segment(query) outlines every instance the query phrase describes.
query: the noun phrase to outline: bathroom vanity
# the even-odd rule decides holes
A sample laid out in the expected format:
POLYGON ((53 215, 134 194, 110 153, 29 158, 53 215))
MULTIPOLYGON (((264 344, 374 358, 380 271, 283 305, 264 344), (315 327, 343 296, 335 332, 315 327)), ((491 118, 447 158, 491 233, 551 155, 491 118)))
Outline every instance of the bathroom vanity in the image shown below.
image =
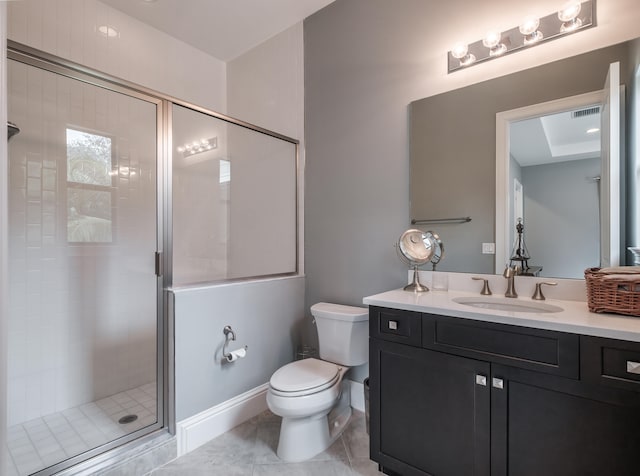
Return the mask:
MULTIPOLYGON (((388 475, 418 476, 511 475, 640 475, 640 318, 589 313, 585 302, 552 300, 544 301, 562 308, 559 312, 545 313, 475 308, 458 302, 473 294, 456 292, 414 294, 398 290, 364 298, 364 303, 370 306, 370 455, 388 475)), ((513 300, 534 306, 530 298, 513 300)))

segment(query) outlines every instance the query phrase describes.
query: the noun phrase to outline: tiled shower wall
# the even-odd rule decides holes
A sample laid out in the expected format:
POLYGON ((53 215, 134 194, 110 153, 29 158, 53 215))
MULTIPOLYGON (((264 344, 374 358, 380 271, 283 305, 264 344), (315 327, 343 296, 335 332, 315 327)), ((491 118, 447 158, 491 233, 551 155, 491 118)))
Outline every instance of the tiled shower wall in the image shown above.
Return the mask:
MULTIPOLYGON (((31 317, 15 320, 10 325, 10 375, 8 405, 9 425, 50 412, 78 400, 91 401, 90 393, 102 394, 140 380, 149 380, 149 363, 126 369, 126 359, 138 359, 136 352, 148 355, 149 341, 146 323, 137 322, 130 313, 123 311, 124 304, 136 290, 128 288, 110 272, 120 264, 106 253, 100 256, 70 256, 64 270, 59 269, 60 250, 54 252, 50 242, 60 217, 51 183, 64 179, 59 175, 57 157, 64 153, 58 143, 35 153, 25 150, 19 153, 21 162, 13 164, 10 180, 17 184, 12 203, 24 202, 22 209, 12 209, 10 220, 24 225, 11 233, 41 241, 42 246, 10 254, 13 259, 24 263, 31 268, 22 276, 18 272, 10 278, 16 292, 29 295, 22 304, 21 315, 31 317), (77 300, 61 305, 69 288, 83 296, 84 304, 77 300), (95 270, 100 270, 95 280, 77 279, 95 270), (27 290, 28 282, 38 283, 32 293, 27 290), (30 206, 26 205, 27 193, 33 194, 30 206), (97 289, 110 289, 98 298, 97 289), (95 310, 95 319, 86 319, 95 310)), ((127 80, 221 112, 226 110, 226 64, 196 49, 115 10, 96 0, 24 0, 19 2, 8 2, 8 35, 10 39, 127 80), (115 38, 106 38, 98 33, 97 27, 104 24, 117 28, 120 34, 115 38)), ((34 80, 20 83, 29 88, 32 100, 44 99, 48 109, 56 106, 50 91, 34 80)), ((105 103, 80 100, 76 106, 78 114, 89 117, 105 103)), ((31 125, 26 118, 11 118, 23 128, 23 142, 31 125)), ((126 272, 133 273, 150 264, 128 261, 126 272)), ((123 187, 132 196, 136 194, 135 183, 123 187)), ((21 148, 16 140, 12 147, 21 148)), ((126 213, 118 217, 124 221, 126 213)))
POLYGON ((202 106, 221 112, 226 112, 226 64, 213 57, 96 0, 22 0, 8 3, 8 38, 86 66, 202 106), (97 31, 100 25, 107 25, 119 31, 116 37, 108 38, 97 31))
POLYGON ((156 364, 156 282, 153 263, 156 246, 156 150, 155 105, 134 99, 15 62, 9 61, 9 114, 22 130, 9 145, 9 285, 8 425, 13 425, 154 381, 156 364), (115 157, 115 188, 112 219, 113 243, 68 243, 67 238, 66 129, 69 125, 110 134, 115 157))

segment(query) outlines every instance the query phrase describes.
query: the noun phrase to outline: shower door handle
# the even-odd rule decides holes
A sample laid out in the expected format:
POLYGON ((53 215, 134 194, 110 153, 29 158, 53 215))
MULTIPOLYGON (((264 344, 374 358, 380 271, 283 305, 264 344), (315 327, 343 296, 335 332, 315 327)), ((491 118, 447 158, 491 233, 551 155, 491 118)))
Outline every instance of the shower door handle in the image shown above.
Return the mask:
POLYGON ((155 255, 155 274, 159 277, 163 275, 162 253, 163 252, 157 251, 156 250, 155 255))

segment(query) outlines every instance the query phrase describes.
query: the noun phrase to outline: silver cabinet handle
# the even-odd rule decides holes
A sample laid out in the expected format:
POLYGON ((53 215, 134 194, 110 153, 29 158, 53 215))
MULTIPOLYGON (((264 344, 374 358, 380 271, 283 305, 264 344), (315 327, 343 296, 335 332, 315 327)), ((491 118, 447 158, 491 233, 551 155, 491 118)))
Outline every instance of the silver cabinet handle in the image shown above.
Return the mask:
POLYGON ((483 375, 477 374, 476 373, 475 380, 475 381, 477 385, 486 386, 487 384, 487 377, 483 375))
POLYGON ((388 328, 391 330, 397 330, 398 328, 398 322, 393 320, 389 320, 391 321, 388 321, 388 328))
POLYGON ((627 362, 627 372, 629 373, 636 374, 640 374, 640 362, 628 361, 627 362))
POLYGON ((503 379, 497 378, 494 377, 492 380, 492 386, 497 389, 503 389, 504 387, 504 383, 503 379))

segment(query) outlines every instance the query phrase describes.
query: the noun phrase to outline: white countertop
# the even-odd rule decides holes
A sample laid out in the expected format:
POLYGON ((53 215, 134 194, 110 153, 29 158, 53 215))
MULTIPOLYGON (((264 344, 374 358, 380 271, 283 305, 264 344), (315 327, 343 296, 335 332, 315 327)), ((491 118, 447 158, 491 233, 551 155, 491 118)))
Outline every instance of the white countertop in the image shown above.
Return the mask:
MULTIPOLYGON (((585 301, 550 299, 541 302, 561 307, 563 311, 552 313, 520 312, 492 310, 476 308, 454 302, 452 298, 463 297, 480 297, 479 292, 471 293, 467 291, 431 291, 424 293, 414 293, 398 289, 363 298, 363 303, 368 305, 451 316, 489 322, 508 324, 594 336, 640 342, 640 317, 629 317, 621 315, 590 312, 585 301)), ((539 302, 526 297, 519 297, 513 301, 535 303, 539 302)), ((503 296, 494 295, 497 299, 503 296)))

